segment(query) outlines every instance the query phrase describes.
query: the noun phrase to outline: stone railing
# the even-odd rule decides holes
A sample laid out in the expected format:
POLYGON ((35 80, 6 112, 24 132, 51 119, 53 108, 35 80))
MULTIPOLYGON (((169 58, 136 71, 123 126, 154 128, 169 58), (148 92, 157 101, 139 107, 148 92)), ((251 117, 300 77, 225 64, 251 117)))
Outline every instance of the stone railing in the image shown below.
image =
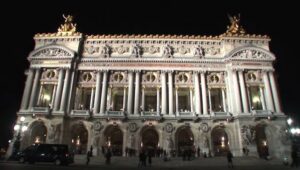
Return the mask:
POLYGON ((71 112, 71 116, 90 116, 90 111, 88 110, 72 110, 71 112))
POLYGON ((33 106, 32 111, 34 114, 39 114, 46 115, 50 114, 50 108, 48 107, 34 107, 33 106))

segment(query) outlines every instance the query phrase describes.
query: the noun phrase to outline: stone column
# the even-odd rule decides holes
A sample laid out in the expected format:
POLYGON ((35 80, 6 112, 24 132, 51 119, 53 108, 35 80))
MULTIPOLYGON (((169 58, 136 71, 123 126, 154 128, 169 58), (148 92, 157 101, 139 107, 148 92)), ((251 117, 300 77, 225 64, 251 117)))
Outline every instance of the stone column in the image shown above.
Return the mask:
POLYGON ((94 107, 94 114, 98 114, 99 113, 100 97, 101 81, 101 73, 102 72, 98 71, 96 73, 96 88, 95 92, 94 107))
POLYGON ((175 91, 175 97, 176 111, 176 116, 180 116, 179 113, 179 105, 178 96, 179 98, 178 93, 178 86, 176 86, 175 91))
POLYGON ((69 86, 70 73, 70 69, 66 69, 66 73, 64 81, 62 96, 60 111, 65 111, 67 103, 67 99, 69 86))
POLYGON ((137 115, 139 114, 139 108, 140 104, 139 100, 140 94, 140 71, 137 71, 135 74, 135 95, 134 110, 134 114, 137 115))
POLYGON ((55 83, 52 95, 51 106, 51 108, 53 108, 55 99, 55 95, 57 90, 57 86, 55 83))
POLYGON ((126 102, 127 96, 127 89, 128 91, 127 87, 128 86, 124 87, 123 96, 123 112, 127 111, 126 110, 126 106, 127 100, 126 102))
POLYGON ((55 97, 54 107, 54 111, 55 111, 59 110, 61 98, 62 90, 64 82, 63 83, 64 73, 64 69, 60 68, 59 70, 59 74, 58 81, 57 89, 55 97))
POLYGON ((235 70, 232 70, 232 78, 233 82, 234 94, 235 98, 234 96, 236 107, 237 110, 236 111, 237 113, 241 113, 242 111, 241 104, 241 100, 239 88, 238 83, 237 74, 235 70))
POLYGON ((35 72, 34 80, 32 89, 30 99, 29 105, 29 109, 30 109, 36 104, 36 100, 38 88, 40 76, 40 69, 36 69, 35 72))
POLYGON ((127 111, 128 115, 134 114, 133 113, 133 108, 132 110, 133 104, 133 87, 134 89, 133 84, 133 73, 134 72, 130 71, 128 73, 128 96, 127 111))
POLYGON ((143 113, 145 110, 145 86, 143 86, 142 89, 142 104, 141 105, 143 113))
POLYGON ((166 114, 167 112, 167 91, 166 82, 167 84, 166 79, 166 73, 167 72, 163 71, 161 73, 162 92, 162 114, 166 114))
POLYGON ((26 110, 28 107, 28 106, 30 99, 31 88, 32 86, 34 75, 34 69, 30 68, 28 71, 27 78, 25 85, 25 88, 23 94, 21 108, 22 110, 26 110))
POLYGON ((172 72, 168 72, 168 80, 169 96, 169 114, 170 116, 174 114, 173 105, 173 97, 174 99, 173 94, 173 74, 172 72))
POLYGON ((193 99, 193 89, 194 88, 190 87, 190 108, 191 106, 190 111, 193 112, 194 112, 193 99))
POLYGON ((208 88, 208 92, 209 104, 209 113, 212 114, 212 108, 211 95, 211 88, 208 88))
POLYGON ((200 92, 199 77, 198 73, 196 71, 194 74, 194 81, 195 97, 195 110, 196 114, 201 114, 201 103, 200 92))
POLYGON ((205 72, 201 72, 201 84, 202 98, 203 106, 202 104, 203 108, 203 115, 207 115, 208 113, 207 106, 207 102, 206 87, 205 72))
POLYGON ((270 84, 268 77, 267 71, 263 71, 263 79, 265 87, 265 93, 267 108, 267 110, 269 110, 273 112, 274 110, 274 108, 272 96, 270 84))
POLYGON ((41 102, 40 104, 41 100, 41 97, 43 88, 43 84, 41 83, 38 95, 37 106, 40 106, 41 102))
POLYGON ((263 87, 260 86, 259 88, 260 92, 260 97, 262 104, 263 111, 264 110, 266 110, 266 105, 265 100, 263 87))
POLYGON ((100 114, 105 114, 106 108, 105 103, 106 105, 107 99, 107 85, 108 81, 107 83, 108 77, 108 71, 104 71, 103 74, 102 89, 101 95, 100 110, 100 114))
POLYGON ((279 97, 278 94, 278 90, 276 84, 276 82, 274 77, 274 73, 272 70, 270 73, 269 71, 269 75, 271 86, 272 91, 275 107, 275 109, 277 113, 281 113, 282 111, 280 105, 279 97))
POLYGON ((91 96, 90 101, 90 105, 89 109, 92 110, 93 109, 94 99, 94 87, 92 87, 91 90, 91 96))
POLYGON ((223 106, 223 111, 226 112, 227 112, 226 103, 225 90, 225 88, 220 89, 222 90, 222 94, 223 106))
POLYGON ((160 113, 160 87, 157 87, 157 115, 161 114, 160 113))
POLYGON ((112 101, 112 88, 114 88, 110 85, 109 87, 108 85, 107 92, 108 90, 107 94, 108 92, 107 99, 107 105, 106 103, 107 109, 105 110, 109 110, 113 108, 112 107, 114 103, 113 102, 115 101, 112 101))
POLYGON ((231 93, 232 89, 231 90, 231 85, 230 81, 231 82, 229 77, 229 73, 227 72, 225 72, 226 77, 225 78, 226 89, 226 93, 227 101, 226 99, 227 105, 227 111, 230 112, 234 112, 234 110, 232 106, 231 107, 232 102, 231 95, 232 97, 231 93))
POLYGON ((243 71, 238 71, 240 87, 241 90, 242 100, 243 105, 244 113, 249 113, 249 108, 248 104, 246 91, 245 87, 245 83, 244 78, 243 71))

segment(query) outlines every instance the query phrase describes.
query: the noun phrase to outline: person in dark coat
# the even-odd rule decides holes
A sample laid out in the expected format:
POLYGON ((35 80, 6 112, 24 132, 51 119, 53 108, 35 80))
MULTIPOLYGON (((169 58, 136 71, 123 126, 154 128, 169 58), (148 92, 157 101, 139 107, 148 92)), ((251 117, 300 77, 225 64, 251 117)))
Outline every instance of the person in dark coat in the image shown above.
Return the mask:
POLYGON ((106 164, 110 164, 111 160, 112 153, 111 153, 110 149, 107 149, 107 152, 105 156, 106 156, 106 164))
POLYGON ((88 165, 90 161, 90 158, 91 154, 89 150, 87 153, 87 156, 86 165, 88 165))
POLYGON ((229 168, 233 168, 233 162, 232 161, 233 155, 230 150, 227 152, 227 156, 228 166, 229 168))
POLYGON ((148 152, 148 163, 151 168, 152 160, 152 153, 150 152, 148 152))
POLYGON ((297 149, 293 148, 291 154, 292 161, 291 166, 291 167, 295 167, 293 166, 298 167, 297 154, 296 150, 297 149))

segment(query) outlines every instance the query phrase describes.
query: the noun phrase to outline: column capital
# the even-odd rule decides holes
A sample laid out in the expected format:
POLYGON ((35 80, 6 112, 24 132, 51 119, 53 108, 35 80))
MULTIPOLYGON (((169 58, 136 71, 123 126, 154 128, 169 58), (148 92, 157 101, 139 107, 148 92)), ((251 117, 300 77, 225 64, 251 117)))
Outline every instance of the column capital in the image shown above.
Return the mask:
POLYGON ((168 70, 166 71, 169 75, 170 74, 174 73, 174 70, 168 70))
POLYGON ((272 68, 268 68, 270 69, 262 69, 261 72, 263 73, 274 72, 276 70, 272 68))
POLYGON ((199 70, 199 73, 204 74, 206 74, 207 70, 199 70))

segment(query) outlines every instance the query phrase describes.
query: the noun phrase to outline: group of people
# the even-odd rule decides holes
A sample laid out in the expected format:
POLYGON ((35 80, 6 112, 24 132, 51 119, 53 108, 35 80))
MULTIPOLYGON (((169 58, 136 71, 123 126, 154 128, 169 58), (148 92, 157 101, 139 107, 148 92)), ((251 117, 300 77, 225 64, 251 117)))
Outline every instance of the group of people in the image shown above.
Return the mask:
MULTIPOLYGON (((103 153, 106 159, 105 163, 108 164, 112 163, 111 162, 112 153, 110 148, 107 149, 103 152, 105 153, 103 153)), ((86 165, 88 165, 90 161, 90 159, 93 155, 93 146, 91 146, 89 151, 87 153, 86 165)))
POLYGON ((151 151, 147 151, 147 152, 143 150, 139 153, 139 160, 138 167, 146 167, 146 163, 148 158, 148 164, 151 168, 152 163, 152 159, 153 153, 151 151))

